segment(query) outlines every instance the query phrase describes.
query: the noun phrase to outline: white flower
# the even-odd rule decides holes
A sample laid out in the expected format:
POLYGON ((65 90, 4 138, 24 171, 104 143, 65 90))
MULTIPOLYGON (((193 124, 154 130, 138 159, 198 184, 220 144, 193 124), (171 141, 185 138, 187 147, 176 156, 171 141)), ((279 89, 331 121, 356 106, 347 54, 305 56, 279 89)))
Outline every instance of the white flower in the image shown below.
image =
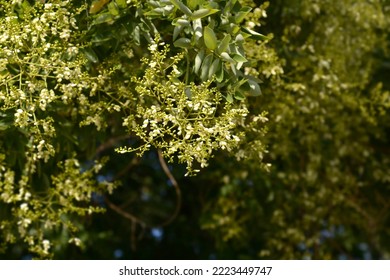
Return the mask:
POLYGON ((145 128, 148 126, 149 122, 149 120, 147 119, 145 120, 144 121, 142 127, 145 128))
POLYGON ((24 212, 28 210, 28 204, 26 203, 24 203, 20 205, 21 210, 24 212))
POLYGON ((26 192, 24 196, 24 200, 29 200, 30 196, 31 198, 31 193, 30 192, 26 192))
POLYGON ((44 253, 47 254, 48 254, 48 250, 50 249, 51 245, 50 246, 50 241, 45 239, 45 240, 42 241, 44 253))
POLYGON ((247 23, 248 27, 251 28, 255 28, 256 24, 253 22, 251 21, 247 23))
POLYGON ((30 223, 31 225, 31 219, 28 219, 27 218, 23 219, 24 220, 18 222, 18 224, 25 228, 27 228, 30 223))
POLYGON ((70 240, 69 238, 69 243, 73 243, 77 246, 80 246, 81 244, 81 240, 78 238, 71 238, 70 240))
POLYGON ((152 44, 154 45, 150 45, 149 48, 150 51, 156 51, 157 49, 157 44, 152 44))
POLYGON ((227 147, 227 143, 224 141, 220 141, 219 144, 222 150, 223 150, 227 147))
POLYGON ((17 119, 24 111, 21 109, 17 109, 17 111, 14 115, 17 119))

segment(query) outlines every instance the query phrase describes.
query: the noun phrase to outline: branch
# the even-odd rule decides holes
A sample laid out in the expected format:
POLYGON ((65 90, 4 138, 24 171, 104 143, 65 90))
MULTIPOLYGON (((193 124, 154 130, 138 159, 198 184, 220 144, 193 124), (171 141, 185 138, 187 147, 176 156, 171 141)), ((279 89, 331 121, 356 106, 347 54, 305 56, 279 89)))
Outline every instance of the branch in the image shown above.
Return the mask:
POLYGON ((105 201, 109 208, 110 208, 120 215, 127 219, 128 219, 132 222, 137 223, 144 227, 145 225, 145 223, 141 220, 132 214, 128 212, 125 211, 113 203, 106 197, 105 196, 105 201))
POLYGON ((122 140, 124 140, 130 138, 130 136, 128 135, 123 135, 115 137, 109 139, 109 140, 104 143, 101 144, 96 150, 95 154, 98 155, 105 150, 112 147, 113 146, 118 142, 122 140))
POLYGON ((138 157, 134 157, 125 167, 116 174, 113 180, 114 181, 126 174, 130 170, 140 162, 140 158, 138 157))
MULTIPOLYGON (((178 215, 180 211, 182 200, 181 191, 179 185, 174 177, 170 171, 162 155, 161 150, 158 150, 158 155, 159 161, 164 172, 167 176, 175 189, 177 200, 175 209, 172 215, 168 219, 161 223, 156 225, 148 225, 137 217, 111 202, 106 196, 105 198, 105 202, 109 208, 110 208, 118 214, 127 219, 131 221, 131 247, 134 252, 136 249, 136 227, 138 223, 144 229, 146 227, 162 227, 167 225, 173 222, 178 215)), ((138 163, 138 161, 133 159, 133 160, 125 170, 130 169, 134 165, 138 163)))
POLYGON ((175 189, 177 200, 175 209, 172 215, 167 220, 156 226, 157 227, 161 227, 165 226, 169 224, 176 218, 180 211, 182 201, 182 197, 181 192, 179 185, 174 177, 170 171, 163 157, 162 152, 159 148, 158 153, 158 155, 159 161, 163 170, 171 182, 173 186, 175 189))

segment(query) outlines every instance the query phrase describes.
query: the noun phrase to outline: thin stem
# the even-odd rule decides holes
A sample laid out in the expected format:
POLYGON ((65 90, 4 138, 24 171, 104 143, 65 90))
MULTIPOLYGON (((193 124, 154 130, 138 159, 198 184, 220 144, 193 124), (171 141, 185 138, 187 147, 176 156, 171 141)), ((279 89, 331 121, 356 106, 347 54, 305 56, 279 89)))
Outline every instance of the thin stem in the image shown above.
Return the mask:
POLYGON ((182 200, 181 190, 176 180, 170 171, 163 157, 162 152, 159 148, 158 153, 158 155, 159 161, 163 170, 167 176, 170 180, 175 190, 177 198, 176 206, 174 211, 172 215, 167 220, 160 224, 155 227, 162 227, 167 225, 173 222, 174 219, 176 218, 180 211, 182 200))
POLYGON ((185 83, 187 86, 189 81, 190 65, 190 60, 188 51, 186 53, 187 61, 186 74, 185 79, 185 83))
POLYGON ((128 212, 125 211, 113 203, 106 197, 105 198, 105 202, 109 208, 110 208, 117 213, 127 219, 133 222, 140 224, 141 226, 145 226, 145 223, 141 220, 132 214, 128 212))
POLYGON ((113 146, 118 142, 122 140, 124 140, 130 138, 129 135, 122 135, 115 137, 111 138, 107 141, 99 146, 96 150, 96 155, 100 155, 99 154, 107 149, 112 147, 113 146))

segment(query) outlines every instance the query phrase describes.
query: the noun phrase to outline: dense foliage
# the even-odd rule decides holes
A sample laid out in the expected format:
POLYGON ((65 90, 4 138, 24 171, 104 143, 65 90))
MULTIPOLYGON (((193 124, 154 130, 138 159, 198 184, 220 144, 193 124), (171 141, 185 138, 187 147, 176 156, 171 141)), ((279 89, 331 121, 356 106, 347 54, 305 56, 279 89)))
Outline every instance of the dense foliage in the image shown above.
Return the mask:
POLYGON ((0 239, 3 258, 245 258, 329 259, 346 258, 390 258, 389 230, 390 138, 390 53, 390 3, 385 0, 302 1, 200 0, 146 0, 50 1, 4 0, 0 2, 0 134, 0 239))

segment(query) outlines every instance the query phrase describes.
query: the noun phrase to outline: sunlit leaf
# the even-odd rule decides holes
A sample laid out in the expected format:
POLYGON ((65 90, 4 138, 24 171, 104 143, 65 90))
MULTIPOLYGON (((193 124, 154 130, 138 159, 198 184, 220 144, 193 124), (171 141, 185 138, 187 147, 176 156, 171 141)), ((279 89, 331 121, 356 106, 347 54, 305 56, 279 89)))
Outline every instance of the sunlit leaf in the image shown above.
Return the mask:
POLYGON ((115 0, 119 7, 121 8, 125 8, 127 6, 126 1, 127 0, 115 0))
POLYGON ((227 102, 229 103, 233 103, 233 97, 229 92, 226 97, 227 102))
POLYGON ((226 52, 227 49, 231 40, 231 35, 229 34, 227 34, 221 41, 218 46, 217 53, 222 54, 220 53, 226 52))
POLYGON ((93 2, 93 3, 90 8, 89 12, 90 14, 94 14, 100 12, 107 3, 111 1, 112 0, 100 0, 93 2))
POLYGON ((206 1, 204 0, 187 0, 187 4, 189 8, 193 10, 194 9, 202 5, 204 5, 202 4, 206 1))
POLYGON ((231 58, 229 54, 225 52, 222 52, 221 54, 221 58, 225 61, 233 63, 235 63, 235 61, 231 58))
POLYGON ((114 2, 110 2, 112 3, 109 3, 107 7, 108 7, 108 11, 114 16, 120 15, 119 14, 119 10, 117 4, 114 2))
POLYGON ((243 27, 241 28, 243 32, 250 35, 250 39, 251 38, 258 40, 264 40, 268 39, 268 37, 259 33, 249 29, 245 27, 243 27))
POLYGON ((198 42, 201 37, 203 36, 203 32, 202 23, 201 19, 198 19, 193 21, 193 28, 195 36, 196 43, 197 42, 198 42))
POLYGON ((239 54, 233 54, 233 57, 232 57, 234 61, 239 62, 247 62, 248 60, 246 58, 239 54))
POLYGON ((176 0, 170 0, 170 1, 174 6, 180 10, 185 14, 190 17, 192 16, 192 13, 190 9, 185 5, 184 5, 182 1, 176 0))
POLYGON ((191 26, 190 21, 189 21, 186 19, 181 18, 177 18, 173 20, 172 23, 172 24, 176 26, 180 26, 184 27, 187 26, 191 26))
POLYGON ((253 8, 247 7, 243 7, 235 16, 235 21, 237 24, 241 23, 251 10, 253 8))
POLYGON ((217 9, 201 9, 196 11, 195 11, 190 18, 193 20, 200 19, 215 13, 219 12, 219 10, 217 9))
POLYGON ((207 48, 211 50, 215 50, 217 47, 217 40, 216 36, 214 32, 210 27, 206 26, 205 28, 204 26, 204 41, 207 48))

